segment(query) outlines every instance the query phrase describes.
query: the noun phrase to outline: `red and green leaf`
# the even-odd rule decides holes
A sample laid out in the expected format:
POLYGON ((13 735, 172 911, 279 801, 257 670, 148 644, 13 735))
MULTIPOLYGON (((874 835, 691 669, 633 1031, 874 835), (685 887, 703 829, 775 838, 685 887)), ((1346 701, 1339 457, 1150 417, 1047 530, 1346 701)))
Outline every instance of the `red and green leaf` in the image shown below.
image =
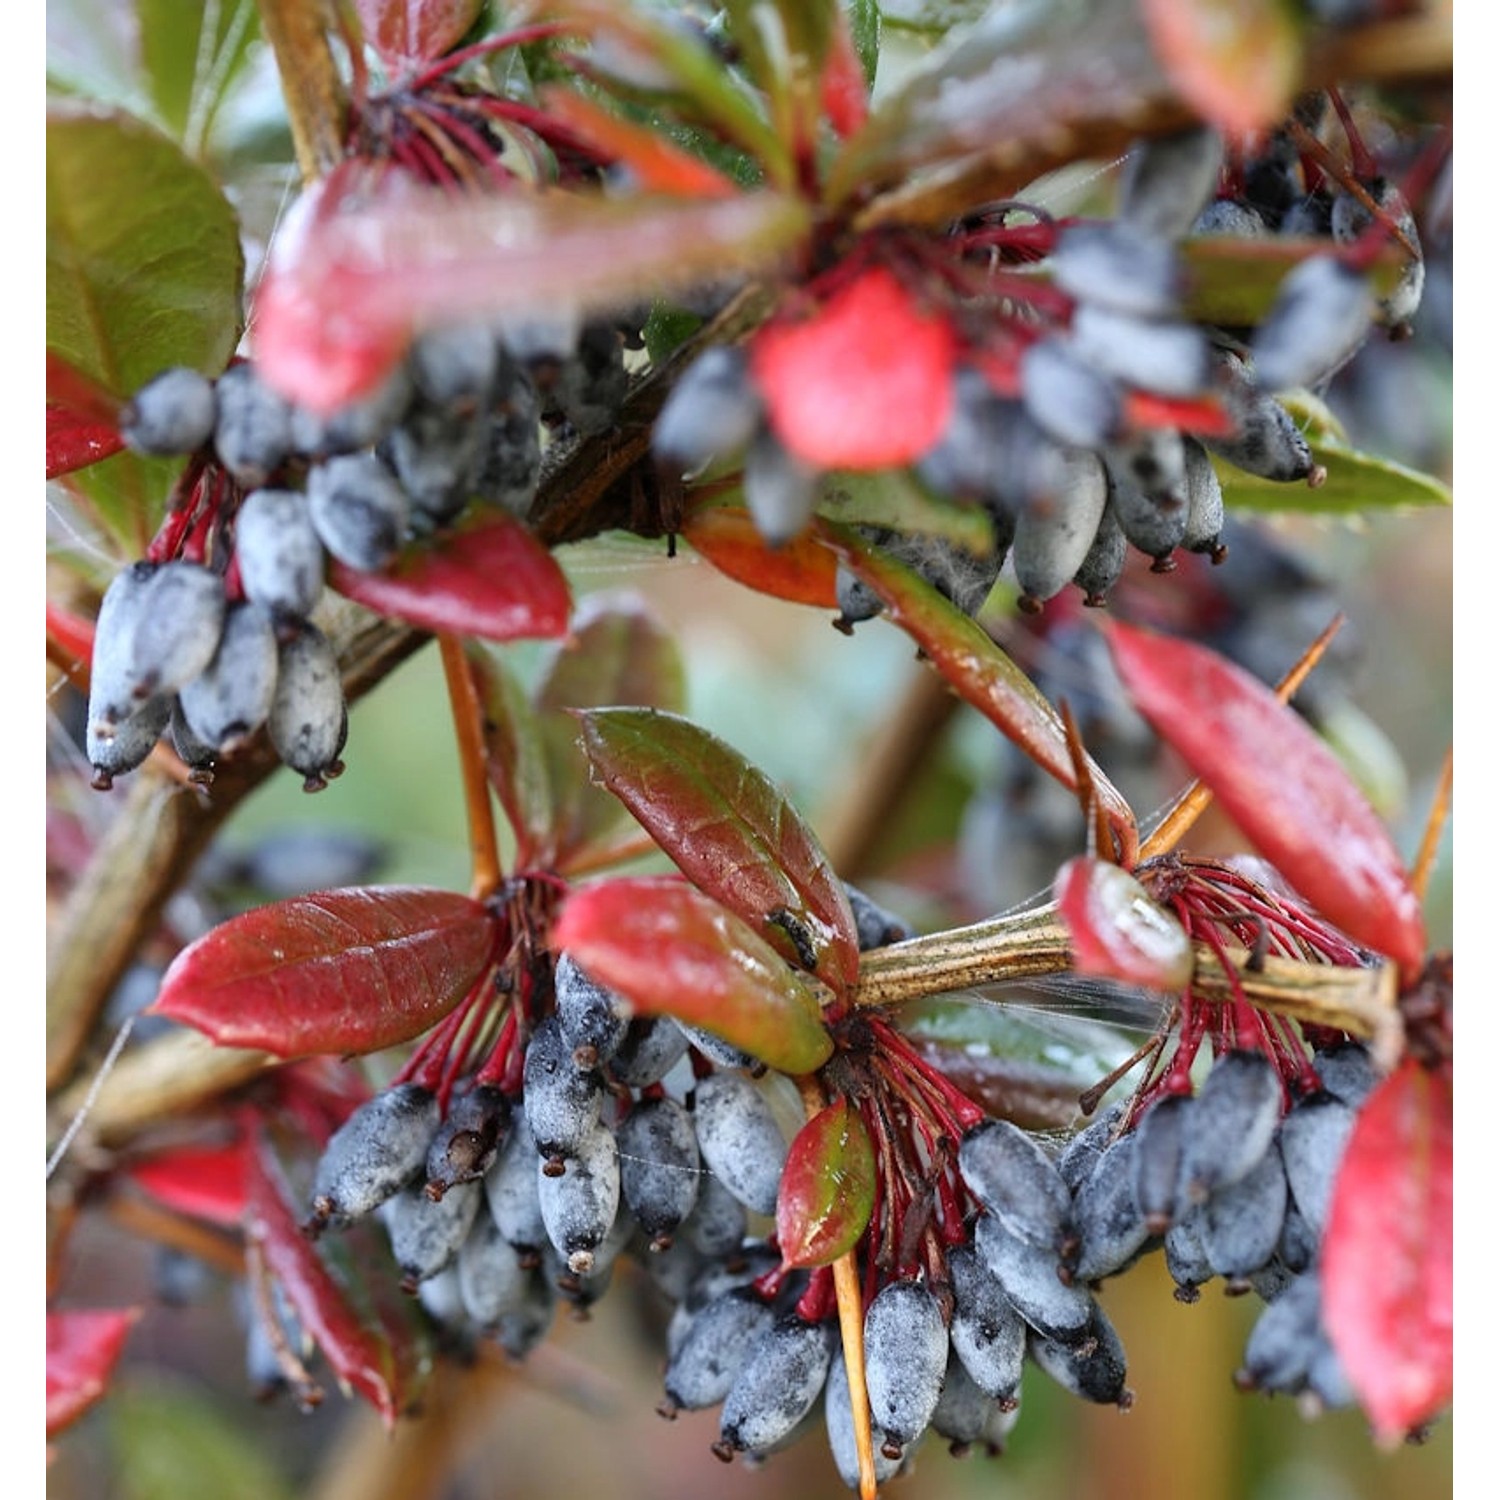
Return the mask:
POLYGON ((1105 628, 1121 678, 1135 706, 1213 794, 1248 839, 1310 903, 1358 943, 1393 958, 1405 973, 1414 974, 1422 964, 1427 940, 1420 905, 1388 830, 1330 749, 1292 708, 1280 702, 1274 691, 1216 653, 1193 643, 1111 621, 1105 628))
POLYGON ((49 348, 46 358, 47 479, 51 479, 94 463, 121 450, 124 444, 117 425, 121 403, 118 397, 49 348))
POLYGON ((121 1354, 130 1329, 141 1315, 141 1307, 118 1309, 78 1309, 46 1313, 46 1431, 49 1438, 69 1426, 102 1397, 121 1354))
MULTIPOLYGON (((917 642, 927 659, 963 699, 975 707, 1041 768, 1071 790, 1077 790, 1077 776, 1061 716, 1024 672, 981 627, 908 567, 876 549, 848 526, 823 519, 816 521, 818 533, 843 563, 878 595, 891 619, 917 642)), ((1121 863, 1128 869, 1135 863, 1139 837, 1129 804, 1094 762, 1088 761, 1091 777, 1118 843, 1121 863)))
POLYGON ((227 1227, 239 1227, 247 1203, 246 1170, 247 1149, 241 1140, 226 1145, 181 1147, 164 1151, 131 1166, 124 1175, 148 1195, 177 1212, 227 1227))
POLYGON ((1372 1092, 1360 1112, 1335 1179, 1322 1251, 1323 1318, 1326 1330, 1380 1441, 1393 1444, 1438 1414, 1451 1399, 1453 1384, 1453 1105, 1451 1080, 1408 1057, 1372 1092))
POLYGON ((844 1096, 809 1119, 790 1145, 778 1195, 776 1215, 777 1241, 785 1266, 801 1267, 827 1265, 855 1246, 870 1220, 875 1196, 875 1150, 859 1113, 844 1096))
POLYGON ((1227 135, 1235 136, 1267 128, 1286 117, 1298 82, 1301 62, 1300 33, 1293 9, 1282 0, 1144 0, 1141 11, 1157 52, 1173 83, 1195 110, 1227 135))
POLYGON ((336 1277, 315 1243, 304 1234, 290 1203, 280 1168, 263 1140, 246 1157, 248 1206, 245 1232, 301 1322, 319 1348, 342 1385, 371 1403, 389 1431, 403 1408, 405 1396, 400 1364, 388 1330, 362 1315, 344 1284, 336 1277))
POLYGON ((937 441, 949 419, 957 345, 947 317, 926 311, 892 272, 878 265, 847 281, 806 319, 785 317, 760 329, 751 345, 751 369, 767 404, 770 424, 784 446, 817 468, 876 469, 915 461, 937 441))
POLYGON ((524 638, 554 638, 566 633, 571 602, 567 581, 553 556, 515 518, 503 514, 487 516, 433 540, 414 543, 381 572, 365 572, 334 562, 329 580, 340 593, 369 608, 426 630, 500 641, 524 638))
POLYGON ((1115 979, 1164 992, 1180 992, 1193 976, 1194 956, 1191 940, 1182 925, 1155 901, 1136 878, 1118 865, 1089 856, 1077 856, 1067 861, 1059 871, 1053 887, 1059 914, 1068 929, 1073 969, 1080 973, 1115 979))
POLYGON ((487 908, 463 895, 436 889, 394 886, 339 889, 280 902, 231 918, 182 951, 169 968, 150 1011, 201 1029, 217 1044, 262 1049, 284 1058, 374 1052, 418 1036, 450 1012, 479 980, 493 957, 497 929, 487 908))
POLYGON ((451 50, 464 36, 484 9, 484 0, 353 0, 366 42, 375 49, 389 73, 398 74, 410 64, 435 60, 451 50))
POLYGON ((721 572, 755 591, 792 602, 832 609, 837 607, 835 558, 805 532, 776 547, 768 546, 745 507, 716 504, 695 507, 684 520, 681 533, 691 547, 721 572))
POLYGON ((858 937, 847 894, 816 836, 779 786, 722 740, 683 717, 648 709, 606 708, 579 713, 584 749, 596 779, 618 797, 693 883, 733 911, 842 995, 858 980, 858 937))
POLYGON ((552 934, 555 948, 569 952, 595 980, 622 995, 634 1010, 643 1014, 666 1014, 707 1030, 783 1072, 794 1075, 812 1072, 828 1059, 834 1049, 813 990, 747 923, 706 895, 674 876, 618 879, 579 889, 566 899, 552 934))
POLYGON ((473 646, 468 648, 468 667, 475 681, 482 706, 487 776, 516 838, 516 865, 523 869, 550 862, 554 827, 552 786, 537 713, 521 682, 502 660, 473 646))

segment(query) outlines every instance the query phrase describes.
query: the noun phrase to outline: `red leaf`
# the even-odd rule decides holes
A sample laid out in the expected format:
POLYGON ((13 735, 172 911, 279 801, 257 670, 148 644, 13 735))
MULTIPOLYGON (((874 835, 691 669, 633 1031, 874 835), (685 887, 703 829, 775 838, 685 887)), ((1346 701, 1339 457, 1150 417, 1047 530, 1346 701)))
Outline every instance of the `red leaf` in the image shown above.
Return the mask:
POLYGON ((49 480, 88 466, 121 451, 125 446, 117 428, 111 424, 92 421, 49 401, 46 410, 46 476, 49 480))
POLYGON ((1333 1189, 1322 1253, 1323 1318, 1326 1330, 1380 1440, 1393 1443, 1438 1413, 1451 1399, 1453 1376, 1453 1158, 1451 1081, 1408 1057, 1368 1096, 1350 1136, 1333 1189))
POLYGON ((374 47, 389 72, 400 73, 403 64, 435 60, 452 49, 471 27, 483 8, 484 0, 353 0, 361 23, 365 40, 374 47))
POLYGON ((227 1146, 186 1147, 165 1151, 131 1167, 125 1175, 146 1193, 178 1212, 228 1227, 239 1227, 246 1204, 246 1148, 241 1140, 227 1146))
POLYGON ((605 882, 575 891, 565 902, 552 934, 555 949, 569 952, 595 980, 620 994, 641 1014, 667 1014, 707 1030, 783 1072, 794 1075, 811 1072, 828 1059, 834 1049, 813 991, 745 922, 677 877, 640 877, 605 882))
MULTIPOLYGON (((816 520, 817 533, 852 571, 878 594, 892 620, 918 643, 925 656, 962 698, 979 710, 1042 769, 1071 790, 1076 789, 1077 777, 1061 717, 1039 689, 985 631, 912 570, 867 543, 854 529, 825 519, 816 520)), ((1130 806, 1092 759, 1089 766, 1110 825, 1118 840, 1121 863, 1128 869, 1134 865, 1139 839, 1130 806)))
POLYGON ((913 462, 941 436, 951 408, 955 337, 945 317, 926 313, 896 277, 883 267, 875 267, 846 282, 811 316, 798 322, 787 317, 762 327, 751 345, 752 371, 765 398, 772 427, 787 449, 815 467, 866 470, 913 462))
POLYGON ((91 663, 95 632, 94 622, 78 616, 49 600, 46 603, 46 634, 50 643, 82 666, 86 670, 91 663))
POLYGON ((460 1003, 492 959, 496 926, 487 908, 463 895, 436 889, 393 886, 328 891, 269 905, 230 919, 182 951, 169 967, 151 1012, 193 1025, 221 1045, 263 1049, 286 1059, 320 1053, 355 1054, 374 1052, 418 1036, 460 1003))
POLYGON ((329 578, 335 590, 373 610, 424 629, 498 641, 562 636, 567 630, 571 601, 566 579, 550 553, 516 519, 500 513, 428 541, 411 545, 382 572, 362 572, 334 561, 329 578))
POLYGON ((126 1337, 143 1310, 139 1307, 123 1309, 97 1309, 48 1312, 46 1319, 46 1433, 49 1438, 68 1426, 102 1397, 111 1374, 121 1354, 126 1337))
POLYGON ((847 13, 842 6, 832 6, 830 16, 830 32, 821 85, 823 111, 841 139, 848 139, 865 124, 869 111, 869 91, 860 59, 854 45, 847 13))
POLYGON ((372 1404, 389 1431, 403 1406, 398 1362, 386 1331, 372 1326, 359 1313, 313 1242, 302 1233, 269 1146, 263 1141, 246 1153, 248 1209, 245 1231, 300 1320, 341 1382, 372 1404))
POLYGON ((828 1264, 855 1246, 868 1224, 874 1204, 876 1167, 873 1146, 859 1113, 842 1097, 813 1116, 795 1136, 787 1156, 777 1200, 777 1240, 785 1266, 810 1267, 828 1264))
POLYGON ((1060 916, 1068 928, 1073 968, 1081 973, 1107 977, 1165 992, 1180 992, 1192 977, 1194 962, 1193 946, 1183 926, 1154 900, 1139 881, 1119 866, 1087 855, 1067 860, 1056 877, 1054 891, 1060 916))
POLYGON ((701 159, 676 146, 658 131, 631 123, 571 89, 551 85, 539 94, 546 113, 604 157, 625 166, 639 191, 698 198, 725 198, 739 195, 742 191, 733 181, 701 159))
POLYGON ((1212 792, 1248 839, 1312 905, 1359 943, 1393 958, 1407 975, 1421 967, 1426 941, 1420 905, 1387 829, 1333 753, 1298 714, 1255 678, 1205 647, 1110 620, 1104 624, 1120 674, 1136 707, 1212 792))
POLYGON ((805 532, 774 548, 767 544, 744 507, 713 505, 695 508, 684 521, 681 534, 693 548, 726 575, 763 594, 831 610, 837 607, 836 564, 832 555, 805 532))
POLYGON ((781 789, 728 744, 685 718, 648 709, 608 708, 579 713, 584 748, 596 779, 616 795, 695 885, 724 904, 842 996, 858 980, 859 956, 857 933, 847 894, 815 835, 781 789))
POLYGON ((1231 136, 1255 131, 1278 123, 1289 111, 1302 56, 1297 24, 1284 0, 1144 0, 1142 11, 1155 48, 1174 85, 1199 114, 1231 136))

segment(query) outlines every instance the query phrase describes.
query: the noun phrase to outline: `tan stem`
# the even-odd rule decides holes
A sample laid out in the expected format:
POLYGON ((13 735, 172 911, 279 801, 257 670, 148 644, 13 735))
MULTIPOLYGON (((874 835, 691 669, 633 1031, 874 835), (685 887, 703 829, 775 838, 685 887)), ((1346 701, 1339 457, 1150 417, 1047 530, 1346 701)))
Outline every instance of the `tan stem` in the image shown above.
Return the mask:
POLYGON ((486 772, 487 758, 483 734, 483 707, 462 645, 458 638, 444 633, 438 638, 448 692, 463 783, 471 857, 471 896, 478 901, 487 900, 499 887, 502 877, 490 788, 486 772))
POLYGON ((330 7, 319 0, 258 0, 262 31, 275 56, 298 163, 305 185, 325 176, 343 159, 347 102, 329 42, 329 31, 334 22, 330 7))

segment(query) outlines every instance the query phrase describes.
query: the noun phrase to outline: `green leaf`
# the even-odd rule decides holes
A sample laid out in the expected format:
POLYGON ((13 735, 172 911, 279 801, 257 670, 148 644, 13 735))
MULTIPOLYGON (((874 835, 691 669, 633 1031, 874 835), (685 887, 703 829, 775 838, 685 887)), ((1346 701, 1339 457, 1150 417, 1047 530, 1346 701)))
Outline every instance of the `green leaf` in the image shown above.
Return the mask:
POLYGON ((795 1076, 814 1071, 832 1055, 833 1047, 814 991, 745 921, 677 876, 616 879, 580 889, 567 898, 553 930, 553 947, 570 953, 595 981, 618 993, 640 1014, 666 1014, 709 1031, 782 1072, 795 1076))
POLYGON ((990 516, 982 506, 935 495, 924 489, 907 469, 889 468, 860 473, 841 471, 829 476, 825 481, 817 512, 839 521, 943 538, 983 558, 994 551, 994 528, 990 516))
POLYGON ((148 1379, 139 1372, 111 1396, 108 1407, 112 1491, 122 1500, 196 1500, 211 1494, 218 1500, 291 1500, 296 1490, 263 1439, 213 1399, 204 1383, 154 1372, 148 1379))
POLYGON ((253 0, 135 0, 140 38, 141 60, 157 115, 168 130, 196 154, 210 136, 216 114, 252 52, 259 35, 258 10, 253 0))
POLYGON ((868 85, 873 86, 878 66, 881 39, 882 11, 878 0, 845 0, 851 37, 868 85))
POLYGON ((767 939, 842 995, 858 976, 858 940, 846 892, 816 836, 779 786, 728 744, 685 718, 649 710, 617 708, 580 713, 584 748, 597 780, 617 796, 692 882, 750 923, 767 939))
POLYGON ((861 1117, 844 1096, 809 1119, 790 1145, 777 1198, 777 1242, 786 1266, 811 1267, 829 1264, 854 1247, 868 1225, 874 1204, 876 1173, 874 1148, 861 1117))
MULTIPOLYGON (((47 346, 117 396, 125 398, 166 367, 185 364, 215 377, 225 368, 239 338, 244 267, 236 216, 214 181, 167 137, 123 113, 87 114, 57 109, 49 114, 47 134, 47 346)), ((179 464, 146 463, 123 453, 78 479, 78 487, 94 501, 102 520, 132 547, 153 530, 179 464)))

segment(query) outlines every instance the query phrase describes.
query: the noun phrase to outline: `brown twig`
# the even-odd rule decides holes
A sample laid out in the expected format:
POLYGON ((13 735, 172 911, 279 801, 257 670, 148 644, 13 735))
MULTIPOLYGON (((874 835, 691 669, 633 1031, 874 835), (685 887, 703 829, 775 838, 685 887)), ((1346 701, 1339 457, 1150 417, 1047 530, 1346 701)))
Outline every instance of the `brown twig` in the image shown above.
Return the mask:
POLYGON ((298 163, 305 183, 312 183, 329 172, 343 159, 347 102, 329 42, 329 29, 336 24, 330 5, 314 0, 257 0, 262 32, 274 52, 298 163))
POLYGON ((487 758, 483 732, 483 709, 462 643, 456 636, 442 634, 438 638, 448 692, 463 783, 471 859, 471 896, 477 901, 487 900, 500 887, 502 876, 490 788, 486 772, 487 758))

